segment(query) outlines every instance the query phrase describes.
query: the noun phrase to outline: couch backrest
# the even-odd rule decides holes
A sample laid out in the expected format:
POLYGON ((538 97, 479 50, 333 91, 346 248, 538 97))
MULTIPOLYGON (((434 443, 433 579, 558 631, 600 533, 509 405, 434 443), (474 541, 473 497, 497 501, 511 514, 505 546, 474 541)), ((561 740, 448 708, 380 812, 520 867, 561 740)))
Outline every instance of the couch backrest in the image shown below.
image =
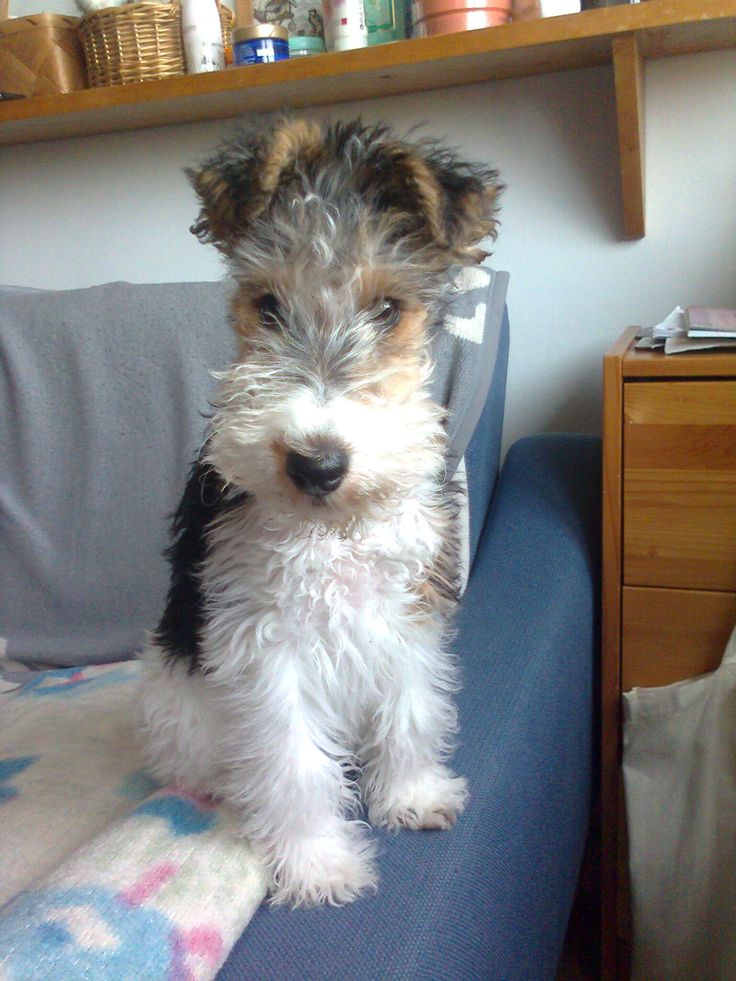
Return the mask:
MULTIPOLYGON (((119 659, 135 652, 160 615, 169 578, 163 552, 168 542, 169 519, 178 502, 189 465, 199 449, 214 383, 209 372, 226 366, 234 347, 227 321, 227 289, 217 282, 136 286, 119 282, 89 289, 58 292, 0 290, 0 638, 7 638, 7 657, 32 663, 77 664, 119 659)), ((481 425, 467 452, 471 482, 471 554, 475 545, 497 470, 505 383, 507 330, 501 330, 506 281, 501 273, 490 278, 483 345, 472 349, 449 333, 442 341, 443 361, 452 365, 435 380, 442 397, 458 402, 456 442, 463 452, 480 416, 481 425), (473 391, 458 401, 451 380, 472 377, 473 391), (481 358, 484 370, 469 372, 468 366, 481 358), (493 393, 486 397, 493 376, 493 393)))
POLYGON ((510 336, 509 316, 503 303, 499 314, 500 318, 496 356, 493 364, 491 380, 480 416, 465 453, 469 503, 469 546, 471 570, 485 519, 494 491, 500 465, 510 336))
POLYGON ((0 417, 3 457, 0 467, 0 546, 4 554, 0 574, 0 634, 8 638, 8 657, 56 663, 85 663, 90 660, 113 660, 128 652, 145 627, 154 626, 163 596, 167 570, 162 551, 167 539, 168 516, 174 511, 189 464, 199 445, 212 384, 207 370, 226 366, 233 342, 224 325, 226 308, 223 290, 215 284, 184 284, 137 287, 120 283, 83 290, 3 294, 2 299, 0 417))

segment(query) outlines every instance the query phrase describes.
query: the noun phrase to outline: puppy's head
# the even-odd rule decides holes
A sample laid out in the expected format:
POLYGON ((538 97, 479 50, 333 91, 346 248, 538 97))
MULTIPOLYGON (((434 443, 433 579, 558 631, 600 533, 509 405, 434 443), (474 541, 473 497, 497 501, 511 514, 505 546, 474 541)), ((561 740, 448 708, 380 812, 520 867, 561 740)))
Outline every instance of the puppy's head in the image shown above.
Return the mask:
POLYGON ((323 126, 310 120, 282 117, 261 122, 228 144, 202 168, 189 174, 203 206, 193 231, 226 255, 235 284, 231 317, 240 341, 239 358, 222 377, 208 458, 227 481, 304 520, 339 527, 370 514, 438 477, 442 467, 443 435, 442 414, 425 392, 429 371, 428 342, 439 315, 451 265, 476 263, 486 256, 479 243, 496 232, 497 173, 462 162, 434 143, 411 144, 394 138, 384 126, 367 128, 358 123, 323 126))

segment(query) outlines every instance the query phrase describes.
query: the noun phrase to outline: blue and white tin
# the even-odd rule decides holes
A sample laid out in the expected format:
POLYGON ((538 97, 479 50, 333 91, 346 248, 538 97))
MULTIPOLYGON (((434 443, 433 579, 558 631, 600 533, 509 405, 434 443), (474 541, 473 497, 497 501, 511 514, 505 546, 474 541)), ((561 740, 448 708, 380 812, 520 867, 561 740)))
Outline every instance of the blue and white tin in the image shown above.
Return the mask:
POLYGON ((278 25, 266 24, 254 24, 238 29, 233 33, 233 59, 234 65, 264 64, 287 59, 289 58, 289 49, 288 30, 278 25))

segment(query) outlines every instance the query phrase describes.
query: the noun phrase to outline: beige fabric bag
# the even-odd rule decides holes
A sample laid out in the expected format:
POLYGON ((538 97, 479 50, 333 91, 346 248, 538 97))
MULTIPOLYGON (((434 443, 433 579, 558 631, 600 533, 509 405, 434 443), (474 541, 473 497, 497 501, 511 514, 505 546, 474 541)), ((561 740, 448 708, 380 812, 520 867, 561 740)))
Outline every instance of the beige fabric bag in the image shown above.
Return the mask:
POLYGON ((623 766, 629 830, 634 937, 632 981, 734 981, 736 977, 736 632, 735 628, 718 671, 662 688, 635 689, 624 695, 624 751, 623 766))

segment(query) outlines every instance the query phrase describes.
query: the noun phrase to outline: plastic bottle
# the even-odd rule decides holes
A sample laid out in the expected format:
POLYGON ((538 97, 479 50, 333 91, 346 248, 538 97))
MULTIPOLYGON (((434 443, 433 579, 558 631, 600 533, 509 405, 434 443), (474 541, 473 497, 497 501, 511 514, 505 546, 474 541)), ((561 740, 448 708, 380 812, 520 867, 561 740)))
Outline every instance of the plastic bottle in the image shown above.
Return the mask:
POLYGON ((215 0, 182 0, 182 32, 187 72, 191 74, 220 70, 225 68, 225 60, 221 25, 219 11, 215 0))
POLYGON ((322 0, 325 36, 326 43, 329 50, 342 51, 368 46, 368 33, 363 0, 322 0))

